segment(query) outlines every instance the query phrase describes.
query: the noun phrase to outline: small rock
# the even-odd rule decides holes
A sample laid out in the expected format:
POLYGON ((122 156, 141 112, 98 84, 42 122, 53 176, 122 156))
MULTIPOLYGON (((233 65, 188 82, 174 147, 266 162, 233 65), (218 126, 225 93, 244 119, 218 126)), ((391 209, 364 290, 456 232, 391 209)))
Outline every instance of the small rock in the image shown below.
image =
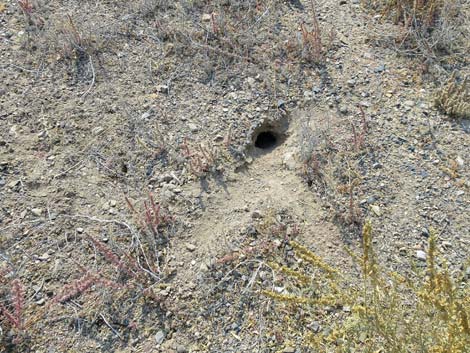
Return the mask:
POLYGON ((84 232, 84 229, 80 227, 78 227, 77 229, 76 227, 76 232, 80 234, 84 232))
POLYGON ((287 346, 289 347, 284 348, 283 353, 295 353, 296 351, 297 350, 293 347, 287 346))
POLYGON ((45 300, 46 299, 42 298, 40 299, 35 302, 37 306, 38 305, 41 306, 45 304, 45 300))
POLYGON ((340 113, 344 115, 346 115, 348 112, 348 107, 344 105, 341 105, 339 108, 340 113))
POLYGON ((179 353, 188 353, 188 349, 184 346, 182 345, 178 345, 176 348, 176 352, 179 353))
POLYGON ((13 181, 9 183, 8 183, 7 187, 11 188, 11 189, 15 188, 19 183, 20 185, 20 181, 18 180, 14 180, 16 181, 13 181))
MULTIPOLYGON (((151 117, 153 113, 152 110, 150 110, 142 114, 141 119, 144 120, 145 120, 151 117)), ((157 89, 158 91, 158 88, 157 89)))
POLYGON ((415 107, 415 102, 411 100, 406 100, 403 104, 407 107, 412 108, 414 105, 415 107))
POLYGON ((294 153, 293 152, 289 152, 284 155, 283 162, 284 166, 289 170, 295 170, 296 166, 296 162, 294 157, 294 153))
POLYGON ((156 333, 155 338, 157 345, 161 345, 164 341, 165 337, 165 333, 161 330, 156 333))
POLYGON ((463 167, 464 165, 464 160, 461 158, 463 157, 457 156, 455 160, 457 164, 459 167, 463 167))
POLYGON ((442 247, 445 249, 447 249, 451 247, 452 246, 451 242, 447 241, 443 241, 442 243, 442 247))
POLYGON ((321 328, 321 324, 320 326, 319 322, 315 321, 311 324, 311 328, 314 333, 316 333, 320 332, 321 328))
POLYGON ((32 210, 31 208, 31 213, 36 216, 39 217, 43 214, 43 210, 40 208, 33 208, 32 210))
POLYGON ((105 130, 104 129, 102 126, 96 126, 98 127, 94 127, 92 130, 92 135, 96 136, 97 135, 98 135, 105 130))
POLYGON ((159 181, 162 182, 169 182, 173 180, 173 178, 171 174, 166 174, 159 177, 159 181))
POLYGON ((416 256, 418 260, 425 261, 426 261, 427 256, 425 251, 419 250, 416 251, 416 256))
POLYGON ((254 78, 252 77, 248 77, 246 80, 247 84, 251 87, 254 86, 255 82, 256 82, 254 78))
POLYGON ((188 128, 189 128, 191 132, 196 132, 200 129, 199 128, 196 124, 192 123, 188 123, 188 128))
POLYGON ((194 244, 188 243, 185 244, 185 245, 187 249, 188 250, 192 252, 196 250, 197 248, 194 244))
POLYGON ((206 263, 205 264, 204 262, 200 264, 199 270, 202 272, 207 272, 209 269, 206 263))
POLYGON ((376 202, 376 198, 373 196, 369 196, 366 201, 368 204, 374 204, 372 203, 376 202))
POLYGON ((256 210, 252 212, 251 217, 254 219, 258 219, 262 218, 262 214, 261 213, 259 210, 256 210))
POLYGON ((203 22, 207 22, 211 21, 212 17, 212 16, 213 15, 209 14, 205 13, 207 14, 202 14, 201 18, 203 22))
POLYGON ((429 237, 430 235, 428 228, 422 228, 421 231, 421 235, 426 236, 424 237, 429 237))
POLYGON ((15 125, 12 125, 14 126, 11 126, 9 130, 9 134, 15 137, 19 136, 18 135, 17 131, 18 129, 19 128, 15 125))
POLYGON ((353 79, 347 81, 348 86, 352 88, 353 87, 356 85, 356 81, 353 79))
POLYGON ((50 256, 47 252, 42 255, 37 258, 42 261, 47 261, 50 257, 50 256))
POLYGON ((312 91, 308 90, 309 91, 304 91, 303 94, 305 100, 311 100, 313 98, 314 94, 312 91))
POLYGON ((374 163, 373 166, 374 169, 380 169, 384 166, 382 164, 377 162, 378 163, 374 163))
POLYGON ((382 211, 381 211, 379 206, 377 205, 371 205, 370 207, 372 211, 376 216, 380 217, 382 215, 382 211))
POLYGON ((169 87, 166 85, 157 85, 156 90, 161 93, 168 94, 169 92, 169 87))
POLYGON ((377 67, 374 70, 375 73, 380 73, 384 71, 385 71, 385 65, 381 65, 377 67))
POLYGON ((110 200, 109 203, 110 207, 115 207, 117 205, 117 201, 115 200, 110 200))
POLYGON ((252 224, 251 224, 247 226, 246 231, 247 235, 251 236, 252 237, 256 237, 258 233, 255 226, 252 224))

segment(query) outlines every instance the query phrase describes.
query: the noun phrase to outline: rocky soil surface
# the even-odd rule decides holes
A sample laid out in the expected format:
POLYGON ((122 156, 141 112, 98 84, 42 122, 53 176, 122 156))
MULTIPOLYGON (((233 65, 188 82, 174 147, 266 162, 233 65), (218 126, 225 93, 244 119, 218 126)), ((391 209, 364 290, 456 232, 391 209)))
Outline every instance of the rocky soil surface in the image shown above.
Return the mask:
POLYGON ((0 315, 1 351, 64 352, 92 351, 117 352, 304 352, 300 342, 274 334, 281 330, 266 314, 273 310, 273 302, 259 294, 259 289, 275 286, 273 271, 266 259, 270 256, 296 262, 286 240, 295 239, 338 268, 353 275, 358 271, 346 249, 359 250, 361 227, 365 219, 372 219, 378 256, 383 266, 406 273, 426 264, 426 245, 431 229, 437 230, 439 250, 452 272, 461 269, 470 248, 470 121, 449 119, 433 107, 433 90, 442 83, 421 72, 419 64, 380 41, 382 33, 395 28, 363 10, 358 1, 319 1, 315 9, 322 32, 323 50, 320 60, 311 61, 309 49, 302 45, 301 24, 314 25, 310 1, 274 1, 182 2, 147 1, 129 2, 38 1, 26 15, 15 1, 0 1, 0 240, 1 302, 3 313, 15 311, 15 283, 20 283, 24 298, 21 326, 0 315))

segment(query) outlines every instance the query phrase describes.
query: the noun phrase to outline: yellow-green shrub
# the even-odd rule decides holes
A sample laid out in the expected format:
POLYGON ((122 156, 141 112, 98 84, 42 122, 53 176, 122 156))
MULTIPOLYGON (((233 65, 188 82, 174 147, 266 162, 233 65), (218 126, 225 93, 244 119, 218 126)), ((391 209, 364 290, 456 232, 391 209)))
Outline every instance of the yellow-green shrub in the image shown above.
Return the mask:
POLYGON ((460 277, 451 276, 445 266, 439 268, 436 264, 436 237, 434 233, 430 236, 427 254, 427 268, 412 278, 388 271, 378 264, 372 245, 372 227, 368 221, 363 228, 363 250, 360 256, 352 255, 361 269, 361 279, 356 278, 351 274, 342 274, 325 263, 311 251, 295 243, 291 243, 298 257, 302 259, 301 266, 295 270, 274 266, 289 279, 291 293, 263 292, 266 296, 274 299, 281 310, 289 310, 293 317, 308 317, 308 320, 285 320, 286 330, 291 338, 301 338, 302 345, 321 352, 403 352, 466 353, 470 344, 470 289, 464 280, 465 270, 460 277), (320 320, 331 328, 316 333, 304 326, 310 320, 320 320), (314 266, 314 279, 306 273, 311 273, 314 266))

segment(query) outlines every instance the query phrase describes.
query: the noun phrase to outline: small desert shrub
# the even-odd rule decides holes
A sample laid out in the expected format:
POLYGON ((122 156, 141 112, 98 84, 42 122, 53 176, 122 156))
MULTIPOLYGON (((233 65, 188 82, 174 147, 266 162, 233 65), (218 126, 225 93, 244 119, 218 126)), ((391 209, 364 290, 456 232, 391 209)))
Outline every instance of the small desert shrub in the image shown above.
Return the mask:
POLYGON ((11 343, 16 344, 20 343, 23 336, 25 336, 24 317, 25 297, 23 283, 17 278, 11 280, 6 277, 11 274, 8 267, 0 270, 0 349, 4 344, 9 345, 6 341, 11 340, 11 343), (7 337, 2 337, 3 329, 8 328, 10 329, 9 335, 4 335, 7 337))
POLYGON ((453 74, 443 87, 438 90, 435 97, 435 103, 436 107, 449 116, 459 118, 470 118, 470 84, 467 76, 462 80, 458 81, 455 72, 453 74))
POLYGON ((291 242, 299 264, 296 269, 280 265, 273 266, 289 283, 282 292, 268 291, 263 292, 266 296, 274 299, 278 303, 280 312, 292 312, 285 321, 284 332, 291 332, 294 338, 303 337, 302 345, 323 352, 442 352, 465 353, 470 345, 470 288, 464 279, 465 271, 454 277, 445 266, 438 266, 435 231, 430 237, 427 254, 427 268, 413 279, 384 269, 379 264, 372 245, 372 227, 368 221, 363 228, 363 248, 361 256, 352 255, 360 268, 361 280, 357 280, 352 273, 343 273, 331 267, 315 254, 299 244, 291 242), (313 320, 321 324, 312 329, 311 324, 313 320), (317 328, 321 325, 327 326, 327 329, 317 328))
POLYGON ((373 9, 384 17, 391 20, 396 24, 401 26, 401 30, 393 34, 400 50, 411 56, 420 57, 428 63, 445 63, 454 65, 459 62, 465 62, 469 47, 468 38, 470 30, 468 24, 469 10, 465 0, 363 0, 364 8, 373 9))

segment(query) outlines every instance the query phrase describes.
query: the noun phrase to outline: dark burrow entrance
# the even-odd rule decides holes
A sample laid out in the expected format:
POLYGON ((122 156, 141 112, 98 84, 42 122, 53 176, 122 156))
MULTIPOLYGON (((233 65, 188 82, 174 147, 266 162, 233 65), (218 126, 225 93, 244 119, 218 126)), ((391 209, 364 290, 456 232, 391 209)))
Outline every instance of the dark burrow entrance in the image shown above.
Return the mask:
POLYGON ((276 134, 274 132, 270 131, 263 131, 258 134, 255 139, 254 143, 256 148, 267 150, 274 148, 278 143, 278 138, 276 134))

